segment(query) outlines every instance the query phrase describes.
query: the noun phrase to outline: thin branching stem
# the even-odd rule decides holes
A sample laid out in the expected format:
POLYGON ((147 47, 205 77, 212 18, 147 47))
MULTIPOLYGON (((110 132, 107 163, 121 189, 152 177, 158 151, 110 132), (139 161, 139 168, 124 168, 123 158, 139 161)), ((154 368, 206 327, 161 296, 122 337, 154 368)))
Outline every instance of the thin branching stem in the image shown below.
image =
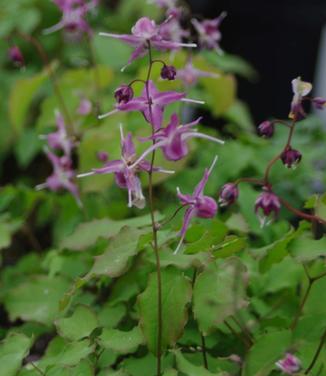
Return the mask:
POLYGON ((324 345, 326 341, 326 330, 325 330, 320 340, 320 342, 315 353, 313 358, 310 364, 306 370, 305 370, 304 374, 309 374, 311 370, 312 370, 316 363, 318 359, 324 345))
POLYGON ((313 284, 317 281, 326 276, 326 272, 322 273, 318 276, 312 277, 311 276, 305 264, 303 264, 303 267, 308 280, 308 286, 303 297, 301 302, 297 313, 290 327, 293 331, 295 329, 301 316, 303 312, 303 310, 310 294, 313 284))
MULTIPOLYGON (((150 171, 149 172, 149 201, 151 218, 153 237, 153 248, 155 253, 156 263, 157 285, 157 323, 158 327, 157 334, 157 376, 161 376, 161 368, 162 346, 162 330, 163 326, 162 309, 162 285, 161 272, 160 259, 157 235, 158 229, 156 224, 154 211, 155 211, 154 203, 153 190, 153 168, 155 160, 155 149, 152 154, 150 171)), ((152 107, 150 95, 149 90, 149 80, 150 80, 153 62, 150 42, 148 40, 148 46, 149 66, 145 85, 147 98, 148 101, 150 122, 152 126, 152 136, 154 133, 152 107)), ((153 144, 156 142, 153 140, 153 144)))

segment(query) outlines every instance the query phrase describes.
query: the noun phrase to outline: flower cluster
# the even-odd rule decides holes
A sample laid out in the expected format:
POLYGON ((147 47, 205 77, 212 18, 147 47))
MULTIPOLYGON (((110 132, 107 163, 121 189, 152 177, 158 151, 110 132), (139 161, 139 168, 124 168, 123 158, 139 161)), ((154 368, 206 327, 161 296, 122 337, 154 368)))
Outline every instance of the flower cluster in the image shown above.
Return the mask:
POLYGON ((84 33, 89 34, 91 33, 91 29, 86 19, 88 13, 95 9, 98 4, 98 0, 91 0, 87 1, 83 0, 53 0, 53 1, 62 13, 61 20, 56 24, 49 28, 44 31, 47 34, 58 31, 62 29, 68 33, 72 36, 78 38, 84 34, 84 33))
MULTIPOLYGON (((289 133, 287 141, 281 152, 275 157, 271 161, 267 166, 263 179, 253 179, 247 178, 239 179, 234 183, 228 183, 224 185, 220 192, 220 203, 225 206, 233 204, 237 199, 239 195, 238 183, 243 182, 250 182, 262 186, 263 191, 256 200, 255 205, 255 211, 262 227, 267 225, 276 219, 281 208, 282 201, 285 202, 274 193, 272 189, 272 185, 269 179, 269 174, 272 167, 279 159, 285 167, 295 169, 302 159, 302 154, 292 146, 292 139, 297 123, 306 117, 306 113, 303 106, 303 101, 308 100, 318 109, 322 109, 326 107, 326 99, 318 97, 310 98, 306 96, 312 91, 312 83, 302 81, 300 76, 292 81, 293 98, 291 104, 291 110, 289 116, 291 123, 286 122, 282 120, 264 120, 258 127, 258 132, 261 137, 270 138, 275 134, 275 125, 284 125, 289 129, 289 133)), ((320 218, 311 216, 292 208, 287 202, 286 205, 287 208, 307 219, 316 219, 320 222, 320 218)))
MULTIPOLYGON (((130 35, 124 34, 100 33, 102 35, 120 40, 132 46, 134 50, 127 64, 147 54, 149 58, 148 78, 144 81, 140 80, 134 80, 130 83, 120 85, 114 92, 116 103, 113 110, 98 117, 101 119, 119 112, 139 112, 150 126, 150 135, 139 140, 141 142, 151 142, 146 150, 138 157, 131 133, 124 135, 121 125, 121 158, 114 160, 109 160, 107 154, 99 153, 99 160, 103 157, 104 166, 79 175, 78 177, 90 176, 96 174, 114 174, 117 186, 128 191, 128 206, 142 209, 145 205, 145 199, 141 185, 139 174, 143 172, 150 176, 154 173, 174 173, 153 165, 154 157, 156 152, 159 148, 167 161, 177 161, 187 156, 189 152, 188 141, 193 138, 205 139, 218 144, 223 144, 222 140, 200 132, 194 127, 200 122, 201 118, 183 125, 176 113, 172 115, 169 121, 165 126, 164 112, 167 106, 173 103, 180 102, 195 104, 202 104, 202 101, 187 98, 185 92, 169 91, 159 91, 151 78, 152 65, 158 63, 162 65, 161 78, 170 81, 178 78, 183 80, 189 85, 194 84, 198 77, 210 76, 209 73, 196 70, 192 65, 190 61, 183 70, 177 71, 175 67, 167 64, 161 60, 156 60, 152 58, 153 49, 174 51, 182 47, 192 48, 197 46, 192 43, 184 43, 171 39, 165 28, 177 17, 173 11, 161 25, 157 25, 154 21, 144 17, 137 21, 133 27, 130 35), (143 91, 139 96, 135 96, 132 86, 135 81, 144 83, 143 91), (145 158, 151 156, 151 162, 145 158)), ((176 252, 180 249, 192 217, 209 218, 215 217, 218 207, 216 201, 212 198, 204 195, 203 192, 208 179, 214 168, 217 158, 215 158, 210 168, 205 171, 204 176, 195 189, 192 195, 182 194, 178 187, 177 194, 182 206, 187 207, 180 233, 180 239, 176 252)), ((167 7, 171 11, 175 3, 171 2, 161 2, 160 6, 167 7)))
POLYGON ((157 6, 164 9, 166 13, 166 16, 171 18, 171 21, 168 27, 164 28, 164 30, 171 40, 178 41, 187 38, 194 33, 197 35, 198 43, 199 47, 202 49, 214 50, 221 53, 220 43, 222 36, 220 29, 221 24, 228 13, 222 11, 221 15, 213 19, 198 20, 195 18, 191 19, 191 23, 193 27, 193 30, 188 30, 183 28, 181 20, 185 13, 183 9, 177 6, 177 0, 150 0, 151 3, 156 3, 157 6))
POLYGON ((47 178, 45 182, 36 186, 38 190, 46 188, 56 192, 57 191, 63 189, 68 190, 75 198, 78 204, 81 205, 78 188, 75 182, 75 173, 73 169, 72 152, 74 145, 67 133, 64 118, 58 111, 56 114, 56 121, 57 131, 41 137, 46 140, 48 145, 45 149, 45 153, 52 165, 53 171, 51 175, 47 178))

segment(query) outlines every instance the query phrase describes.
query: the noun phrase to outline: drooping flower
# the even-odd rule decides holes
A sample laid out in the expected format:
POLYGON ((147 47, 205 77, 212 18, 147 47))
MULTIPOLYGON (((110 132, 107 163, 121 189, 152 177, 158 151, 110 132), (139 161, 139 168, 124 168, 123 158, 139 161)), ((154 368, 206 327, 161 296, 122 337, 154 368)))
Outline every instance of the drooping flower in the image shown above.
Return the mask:
POLYGON ((124 84, 122 85, 121 85, 115 90, 114 95, 115 98, 118 104, 119 103, 120 104, 129 102, 132 98, 133 98, 134 94, 132 87, 128 85, 124 84))
POLYGON ((192 86, 196 84, 200 78, 206 77, 215 78, 219 78, 220 76, 219 74, 206 71, 200 70, 194 67, 191 61, 188 61, 184 68, 177 71, 177 75, 176 78, 183 81, 184 85, 187 86, 192 86))
POLYGON ((80 115, 85 116, 89 114, 92 110, 92 102, 86 98, 81 98, 79 105, 77 109, 77 113, 80 115))
POLYGON ((161 24, 160 29, 160 33, 161 37, 165 40, 172 41, 180 44, 180 48, 175 48, 174 51, 178 50, 182 47, 181 43, 185 38, 189 38, 190 34, 187 30, 183 29, 180 23, 179 18, 179 8, 172 8, 172 9, 168 11, 170 18, 169 22, 168 22, 161 24))
POLYGON ((201 138, 221 144, 224 144, 224 141, 197 131, 193 126, 198 124, 202 118, 201 117, 189 124, 181 125, 180 124, 177 114, 173 114, 167 127, 159 130, 151 137, 140 139, 143 141, 151 140, 156 142, 150 148, 145 151, 139 159, 140 160, 157 148, 161 148, 164 155, 167 160, 174 161, 180 160, 188 154, 188 140, 192 138, 201 138))
POLYGON ((175 67, 170 65, 171 66, 165 65, 164 65, 161 70, 161 74, 160 74, 162 79, 169 80, 174 80, 176 77, 177 72, 175 67))
POLYGON ((297 150, 293 149, 290 147, 288 147, 281 155, 281 159, 284 165, 288 168, 296 168, 297 166, 300 162, 302 158, 302 154, 297 150))
POLYGON ((301 361, 297 357, 290 353, 286 353, 285 357, 281 359, 275 363, 277 367, 278 368, 284 373, 290 375, 291 375, 300 371, 301 367, 301 361))
MULTIPOLYGON (((121 188, 128 190, 128 206, 130 207, 134 206, 141 209, 145 207, 145 198, 143 194, 140 180, 138 176, 139 172, 144 171, 149 172, 151 169, 151 163, 145 160, 138 161, 137 164, 133 164, 137 159, 135 147, 132 138, 132 134, 129 132, 125 138, 121 126, 121 159, 106 162, 104 167, 98 168, 94 168, 91 172, 78 175, 79 178, 96 174, 103 174, 114 173, 116 184, 121 188)), ((152 172, 173 173, 173 171, 168 171, 158 167, 153 167, 152 172)))
POLYGON ((221 40, 222 35, 219 29, 220 26, 227 14, 226 12, 222 12, 220 16, 214 19, 208 19, 200 22, 195 19, 191 20, 193 25, 198 34, 200 47, 205 49, 221 51, 220 45, 219 44, 221 40))
POLYGON ((10 48, 8 52, 9 58, 15 66, 20 68, 24 66, 25 64, 24 58, 22 53, 19 47, 15 45, 11 47, 10 48))
POLYGON ((44 33, 48 34, 63 29, 67 32, 75 34, 78 38, 82 33, 90 33, 91 29, 86 19, 87 14, 94 9, 95 9, 98 4, 98 0, 92 0, 88 1, 84 0, 53 0, 54 2, 62 12, 62 18, 58 23, 51 27, 45 30, 44 33))
POLYGON ((56 120, 57 131, 41 137, 47 139, 48 145, 53 149, 58 150, 62 150, 67 157, 70 157, 72 148, 73 148, 73 143, 69 137, 67 133, 64 119, 60 112, 55 112, 56 120))
POLYGON ((140 111, 144 116, 147 122, 149 122, 154 128, 156 130, 160 129, 162 125, 164 109, 169 104, 179 101, 201 104, 205 102, 197 101, 185 98, 185 93, 174 92, 174 91, 159 92, 153 82, 149 80, 148 85, 145 86, 141 96, 132 99, 125 103, 122 102, 115 105, 116 109, 99 117, 101 119, 119 111, 131 112, 132 111, 140 111))
POLYGON ((274 123, 270 121, 267 120, 263 122, 258 126, 258 131, 259 135, 263 137, 270 138, 274 135, 275 127, 274 123))
POLYGON ((291 105, 291 110, 289 116, 292 119, 296 121, 302 120, 306 115, 302 104, 304 97, 308 95, 311 92, 312 88, 312 84, 308 82, 301 81, 301 77, 295 78, 297 79, 292 80, 292 89, 294 94, 291 105))
POLYGON ((208 218, 212 218, 216 215, 218 208, 216 201, 212 198, 203 194, 205 186, 212 171, 215 165, 217 160, 217 155, 213 161, 209 169, 206 169, 203 177, 196 187, 192 195, 186 194, 186 195, 181 193, 179 188, 177 188, 177 195, 180 200, 182 205, 188 206, 185 213, 182 227, 180 233, 181 238, 177 247, 174 253, 175 254, 178 252, 182 244, 191 220, 193 217, 208 218))
POLYGON ((53 173, 46 179, 45 183, 40 184, 36 186, 37 191, 46 188, 52 191, 56 192, 62 189, 68 190, 72 194, 80 207, 81 205, 78 188, 74 181, 76 176, 74 171, 72 168, 72 162, 70 158, 65 155, 60 157, 56 155, 49 150, 45 148, 45 153, 52 165, 53 169, 53 173))
POLYGON ((222 188, 219 195, 219 203, 221 206, 225 206, 232 205, 238 198, 239 194, 239 190, 237 185, 233 183, 226 183, 222 188))
POLYGON ((258 218, 260 222, 261 227, 269 225, 272 221, 276 219, 281 207, 280 201, 277 195, 274 194, 271 190, 267 189, 267 190, 261 193, 258 197, 255 203, 255 211, 258 218))
POLYGON ((161 33, 161 29, 162 25, 170 23, 170 19, 168 19, 161 25, 156 25, 155 21, 150 19, 146 17, 141 17, 131 29, 131 34, 122 34, 104 33, 103 31, 100 35, 114 38, 122 41, 135 48, 128 61, 127 64, 128 65, 138 58, 142 57, 146 54, 148 50, 149 44, 154 48, 158 50, 176 50, 182 47, 186 47, 191 48, 196 47, 196 44, 190 43, 182 43, 176 42, 169 40, 164 39, 161 33))

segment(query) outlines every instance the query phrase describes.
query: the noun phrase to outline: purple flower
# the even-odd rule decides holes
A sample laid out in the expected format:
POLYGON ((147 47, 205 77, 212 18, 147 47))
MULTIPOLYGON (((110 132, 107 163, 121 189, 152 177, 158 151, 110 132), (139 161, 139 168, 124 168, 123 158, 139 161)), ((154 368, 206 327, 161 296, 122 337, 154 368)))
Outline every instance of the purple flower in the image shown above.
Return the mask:
POLYGON ((196 47, 196 44, 190 43, 189 44, 176 42, 169 40, 164 39, 161 33, 161 29, 162 25, 170 23, 170 19, 168 19, 161 25, 156 25, 155 21, 150 19, 146 17, 141 17, 132 28, 131 33, 133 34, 124 34, 100 33, 100 35, 114 38, 122 41, 135 48, 130 58, 127 63, 128 65, 137 59, 144 56, 147 52, 149 44, 154 48, 158 50, 176 50, 182 47, 189 47, 191 48, 196 47))
POLYGON ((218 78, 221 76, 218 74, 214 73, 200 70, 194 67, 191 61, 188 61, 184 68, 177 71, 177 79, 181 79, 186 86, 191 86, 195 85, 198 81, 199 78, 208 77, 214 78, 218 78))
POLYGON ((180 49, 182 47, 181 43, 184 38, 189 38, 190 34, 189 31, 183 29, 180 23, 176 13, 178 10, 176 7, 174 10, 170 10, 169 13, 171 15, 170 20, 171 21, 161 24, 160 29, 160 34, 163 39, 166 40, 172 41, 180 44, 180 47, 175 49, 176 50, 180 49))
POLYGON ((281 159, 283 163, 287 168, 291 168, 295 169, 300 162, 302 158, 302 154, 297 150, 293 149, 290 147, 288 147, 281 155, 281 159))
POLYGON ((204 175, 202 179, 196 187, 192 195, 185 195, 180 192, 179 188, 177 188, 177 194, 183 206, 189 206, 186 210, 183 221, 183 224, 180 233, 181 238, 177 247, 174 253, 175 255, 179 250, 183 241, 191 220, 193 217, 208 218, 212 218, 216 215, 218 208, 216 201, 212 198, 203 194, 203 192, 209 177, 215 165, 217 160, 217 156, 216 155, 210 168, 205 170, 204 175))
POLYGON ((129 102, 132 98, 133 98, 134 94, 132 87, 128 85, 123 84, 116 89, 114 93, 114 96, 117 102, 117 103, 121 104, 129 102))
POLYGON ((255 203, 255 212, 259 219, 262 228, 263 227, 269 225, 277 216, 281 208, 281 204, 279 198, 274 193, 268 190, 259 195, 255 203))
POLYGON ((316 97, 312 99, 312 102, 316 109, 320 109, 321 110, 325 109, 326 105, 326 99, 325 99, 321 97, 316 97))
POLYGON ((161 70, 161 77, 162 79, 173 80, 175 79, 177 72, 175 67, 173 66, 164 65, 162 69, 161 70))
POLYGON ((89 100, 85 98, 82 98, 80 101, 77 111, 78 114, 84 116, 88 115, 92 110, 92 102, 89 100))
POLYGON ((24 66, 25 64, 23 55, 19 47, 15 45, 10 48, 8 52, 9 58, 14 64, 15 66, 20 68, 24 66))
MULTIPOLYGON (((106 162, 104 167, 100 168, 95 168, 90 172, 76 176, 79 178, 96 174, 103 174, 114 173, 116 184, 121 188, 128 190, 128 206, 130 207, 134 206, 141 209, 145 207, 145 198, 143 194, 140 180, 137 174, 142 171, 150 172, 151 168, 151 163, 143 159, 135 164, 137 158, 134 144, 132 140, 132 134, 129 132, 125 138, 121 127, 121 159, 106 162)), ((154 167, 152 171, 166 173, 173 173, 173 171, 168 171, 158 167, 154 167)))
POLYGON ((291 110, 289 116, 292 119, 296 121, 302 120, 306 115, 302 104, 304 97, 308 95, 311 92, 312 88, 312 84, 308 82, 301 81, 301 77, 295 78, 297 79, 292 80, 292 89, 294 94, 293 99, 291 105, 291 110))
POLYGON ((232 205, 238 198, 239 194, 239 190, 237 185, 233 183, 226 183, 222 188, 219 197, 219 202, 221 206, 225 206, 232 205))
POLYGON ((172 161, 180 160, 188 154, 188 148, 187 141, 191 138, 203 138, 220 144, 224 144, 224 141, 208 135, 199 132, 192 127, 198 124, 202 118, 201 117, 191 123, 183 125, 180 125, 178 115, 173 114, 167 127, 159 130, 151 137, 140 139, 143 141, 151 140, 156 142, 150 148, 146 150, 138 160, 140 160, 157 148, 161 148, 166 159, 172 161))
POLYGON ((73 148, 73 143, 69 138, 66 129, 64 119, 60 112, 56 112, 56 121, 57 131, 49 134, 45 136, 42 136, 42 138, 46 138, 49 146, 53 149, 60 150, 62 150, 67 157, 70 157, 72 148, 73 148))
POLYGON ((75 35, 79 37, 82 33, 90 33, 90 28, 86 20, 86 15, 98 5, 98 0, 92 0, 88 2, 85 0, 54 0, 54 2, 62 12, 62 18, 58 23, 43 32, 47 34, 63 29, 67 32, 77 34, 75 35))
POLYGON ((163 92, 159 92, 153 82, 149 80, 148 86, 144 88, 141 96, 134 98, 130 100, 126 103, 120 103, 116 105, 116 109, 110 112, 99 117, 101 119, 119 111, 124 111, 128 112, 133 111, 138 111, 142 112, 147 122, 149 122, 154 128, 156 130, 160 129, 162 125, 164 109, 169 104, 179 101, 194 103, 198 103, 202 104, 204 102, 189 99, 185 98, 185 93, 174 92, 172 91, 163 92))
POLYGON ((267 120, 267 121, 262 122, 258 127, 258 131, 259 135, 267 138, 271 138, 274 134, 275 126, 273 122, 267 120))
POLYGON ((290 353, 286 353, 285 357, 278 361, 276 363, 277 368, 279 368, 282 372, 286 374, 291 375, 298 372, 301 368, 301 363, 299 359, 297 357, 290 353))
POLYGON ((75 177, 75 173, 72 168, 72 162, 70 158, 64 154, 61 158, 45 148, 45 152, 52 165, 53 169, 53 173, 46 179, 45 183, 37 185, 35 189, 39 190, 47 188, 52 191, 56 192, 62 189, 68 190, 72 194, 80 207, 81 205, 78 188, 74 181, 75 177))
POLYGON ((220 30, 219 32, 219 27, 221 23, 226 16, 226 12, 222 12, 220 16, 214 19, 208 20, 208 19, 201 22, 195 19, 192 20, 192 23, 196 30, 198 34, 199 38, 199 43, 201 47, 206 49, 213 50, 221 51, 219 44, 221 40, 222 36, 220 30))

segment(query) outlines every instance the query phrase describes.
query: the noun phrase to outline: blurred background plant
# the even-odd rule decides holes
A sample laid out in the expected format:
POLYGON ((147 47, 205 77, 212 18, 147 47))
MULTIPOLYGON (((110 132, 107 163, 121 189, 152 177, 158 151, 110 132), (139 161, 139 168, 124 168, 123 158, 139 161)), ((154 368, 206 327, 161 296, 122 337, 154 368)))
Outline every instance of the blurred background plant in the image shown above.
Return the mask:
MULTIPOLYGON (((146 278, 155 269, 150 248, 149 216, 127 207, 125 193, 116 187, 112 176, 95 176, 78 181, 83 208, 79 207, 71 194, 34 190, 50 176, 51 166, 43 152, 44 140, 39 136, 49 134, 55 127, 55 111, 59 109, 73 131, 77 148, 73 155, 79 174, 103 165, 97 154, 105 151, 112 160, 120 156, 119 123, 139 137, 146 136, 147 124, 135 113, 121 113, 99 121, 97 115, 114 107, 114 91, 122 83, 146 77, 146 62, 137 60, 122 73, 120 69, 129 58, 130 48, 116 40, 98 36, 99 31, 129 33, 136 20, 145 15, 160 22, 164 17, 161 9, 142 0, 102 1, 97 8, 91 9, 87 18, 92 31, 72 38, 67 32, 43 33, 61 20, 61 11, 50 1, 38 0, 0 1, 0 79, 1 83, 0 102, 0 246, 1 252, 0 333, 4 341, 0 348, 0 357, 7 365, 2 375, 77 375, 108 374, 140 376, 155 375, 155 359, 144 343, 152 350, 150 330, 139 331, 138 322, 154 322, 154 315, 148 307, 155 297, 155 282, 146 278), (23 58, 15 50, 15 67, 5 51, 18 45, 23 58), (125 256, 111 255, 114 246, 125 256), (132 229, 126 235, 124 225, 132 229)), ((235 207, 220 210, 217 219, 207 224, 198 219, 187 236, 186 258, 173 259, 167 251, 162 253, 165 289, 176 288, 176 298, 164 313, 166 317, 172 316, 177 325, 166 336, 166 346, 170 346, 183 334, 176 348, 163 358, 166 375, 193 375, 238 374, 241 368, 244 375, 268 375, 286 351, 298 351, 304 367, 308 368, 326 324, 323 318, 326 312, 325 280, 314 277, 323 275, 326 250, 325 238, 314 240, 308 225, 284 209, 276 222, 262 229, 253 210, 258 193, 253 186, 244 185, 235 207), (188 279, 193 277, 193 268, 200 276, 193 279, 194 295, 193 309, 184 332, 186 320, 183 310, 190 301, 188 279), (209 297, 211 286, 216 286, 216 295, 209 297), (309 294, 301 307, 306 288, 309 294), (210 265, 210 256, 218 261, 210 265), (240 354, 239 362, 231 354, 240 354), (304 316, 296 316, 297 308, 304 316), (233 285, 238 280, 239 290, 233 285)), ((254 119, 244 97, 238 95, 238 80, 251 85, 260 78, 259 72, 243 58, 228 53, 229 46, 222 41, 223 55, 210 50, 193 55, 192 62, 195 67, 211 74, 198 78, 198 84, 186 86, 188 97, 206 100, 201 108, 176 104, 167 109, 166 118, 177 111, 186 123, 196 115, 204 115, 200 128, 210 135, 224 138, 226 145, 218 148, 201 140, 191 143, 191 152, 186 159, 171 165, 159 154, 156 164, 177 171, 174 176, 159 175, 155 181, 155 199, 160 218, 172 216, 177 204, 175 189, 179 185, 184 192, 191 192, 216 153, 220 156, 218 164, 206 187, 206 193, 217 198, 221 185, 242 177, 262 177, 269 160, 279 152, 287 131, 280 126, 273 138, 268 140, 257 137, 256 125, 265 119, 254 119)), ((290 172, 279 163, 271 173, 274 191, 298 208, 316 209, 320 217, 326 218, 325 185, 325 128, 317 116, 311 115, 301 122, 292 142, 304 156, 299 168, 290 172)), ((182 219, 178 215, 161 236, 160 243, 165 251, 171 248, 182 219)), ((153 76, 160 90, 184 90, 182 79, 168 82, 160 80, 160 65, 153 68, 153 76)), ((186 52, 159 55, 180 71, 188 62, 186 52)), ((325 355, 316 367, 326 375, 325 355)), ((323 229, 315 225, 313 229, 314 237, 322 237, 323 229)), ((289 80, 286 84, 290 104, 292 92, 289 80)), ((284 117, 288 114, 269 113, 271 117, 284 117)), ((233 25, 232 15, 223 22, 233 25)), ((135 94, 139 95, 141 87, 135 86, 135 94)))

